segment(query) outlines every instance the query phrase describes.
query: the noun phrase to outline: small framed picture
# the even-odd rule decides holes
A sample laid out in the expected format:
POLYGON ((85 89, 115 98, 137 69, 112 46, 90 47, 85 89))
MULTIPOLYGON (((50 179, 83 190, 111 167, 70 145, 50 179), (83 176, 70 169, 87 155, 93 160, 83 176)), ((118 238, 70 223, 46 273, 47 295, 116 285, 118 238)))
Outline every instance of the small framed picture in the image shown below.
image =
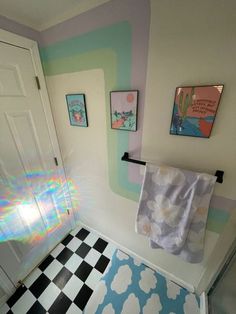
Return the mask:
POLYGON ((68 109, 70 124, 73 126, 88 127, 88 123, 86 107, 85 96, 84 94, 67 94, 66 96, 66 100, 68 109))
POLYGON ((114 129, 130 131, 137 131, 137 111, 138 95, 138 91, 136 90, 133 90, 129 91, 112 91, 110 92, 111 120, 111 128, 114 129))
POLYGON ((211 133, 217 111, 223 90, 224 85, 210 85, 208 86, 197 86, 177 87, 176 89, 173 110, 170 130, 170 134, 205 138, 209 138, 211 133))

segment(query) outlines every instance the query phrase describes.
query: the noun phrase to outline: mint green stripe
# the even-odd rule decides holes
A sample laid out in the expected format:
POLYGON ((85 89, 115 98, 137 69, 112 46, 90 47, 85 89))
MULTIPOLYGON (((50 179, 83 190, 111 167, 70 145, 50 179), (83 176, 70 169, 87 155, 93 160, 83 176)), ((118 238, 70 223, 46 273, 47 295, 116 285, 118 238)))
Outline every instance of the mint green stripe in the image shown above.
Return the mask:
POLYGON ((131 28, 129 22, 123 22, 117 24, 88 33, 78 37, 74 37, 41 49, 40 51, 46 75, 52 75, 77 71, 96 68, 101 68, 104 70, 106 95, 106 107, 108 123, 107 122, 108 142, 108 146, 109 174, 111 187, 113 191, 123 196, 134 200, 138 200, 140 188, 139 184, 134 184, 128 181, 128 165, 120 160, 123 152, 128 150, 128 132, 111 130, 110 127, 110 113, 109 94, 110 90, 130 89, 131 75, 131 28), (108 48, 114 52, 116 56, 117 67, 113 63, 101 61, 101 53, 104 52, 104 48, 108 48), (109 80, 111 76, 108 73, 114 70, 116 78, 112 85, 109 80), (79 62, 79 55, 83 56, 84 62, 86 54, 88 57, 85 63, 79 62), (112 66, 113 68, 108 69, 108 66, 112 66), (96 53, 99 57, 97 59, 96 53), (67 59, 66 64, 64 61, 67 59))
POLYGON ((215 232, 220 234, 223 230, 228 221, 229 221, 230 215, 228 212, 223 209, 209 208, 208 218, 207 223, 207 230, 215 232))
MULTIPOLYGON (((43 61, 47 62, 50 60, 54 60, 58 58, 63 58, 77 54, 82 54, 96 50, 108 48, 113 50, 120 55, 121 60, 118 60, 119 66, 124 67, 130 71, 130 61, 131 39, 131 28, 129 22, 123 22, 121 23, 115 24, 108 27, 99 29, 95 31, 78 36, 67 39, 43 48, 41 50, 41 56, 43 61)), ((124 74, 122 70, 121 77, 124 74)), ((123 77, 124 81, 127 78, 123 77)), ((129 82, 130 76, 127 81, 129 82)))

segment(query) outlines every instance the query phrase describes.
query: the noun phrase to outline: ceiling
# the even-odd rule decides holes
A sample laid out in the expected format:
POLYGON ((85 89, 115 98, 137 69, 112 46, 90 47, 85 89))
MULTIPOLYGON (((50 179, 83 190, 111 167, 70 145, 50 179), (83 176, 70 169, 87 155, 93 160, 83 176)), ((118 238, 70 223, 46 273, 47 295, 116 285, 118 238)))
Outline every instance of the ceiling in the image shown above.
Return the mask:
POLYGON ((19 23, 23 24, 32 28, 38 31, 44 30, 52 26, 65 20, 89 10, 111 0, 0 0, 0 14, 19 23))

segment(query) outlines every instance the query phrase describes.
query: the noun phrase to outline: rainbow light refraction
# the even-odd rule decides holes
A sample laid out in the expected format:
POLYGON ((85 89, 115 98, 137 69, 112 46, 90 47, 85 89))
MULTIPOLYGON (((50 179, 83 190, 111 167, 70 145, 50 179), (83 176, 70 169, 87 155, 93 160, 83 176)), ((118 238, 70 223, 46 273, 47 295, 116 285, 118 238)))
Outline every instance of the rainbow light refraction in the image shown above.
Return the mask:
POLYGON ((45 172, 41 171, 36 171, 16 177, 0 178, 0 242, 10 241, 11 240, 32 243, 42 240, 47 234, 51 234, 62 224, 64 219, 68 218, 67 210, 71 208, 76 202, 75 195, 78 195, 79 190, 75 183, 70 179, 67 180, 61 175, 52 171, 45 172))

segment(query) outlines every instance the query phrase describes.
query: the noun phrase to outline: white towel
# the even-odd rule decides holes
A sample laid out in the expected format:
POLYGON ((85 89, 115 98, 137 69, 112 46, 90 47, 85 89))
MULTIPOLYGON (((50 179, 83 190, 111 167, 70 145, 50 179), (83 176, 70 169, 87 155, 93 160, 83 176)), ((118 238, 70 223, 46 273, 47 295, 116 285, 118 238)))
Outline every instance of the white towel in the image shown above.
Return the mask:
POLYGON ((140 200, 136 224, 136 231, 141 234, 148 236, 150 240, 152 248, 162 248, 171 253, 180 256, 189 262, 196 263, 202 261, 205 230, 210 200, 213 192, 216 177, 208 174, 198 173, 170 167, 158 167, 151 164, 147 164, 145 174, 140 200))

